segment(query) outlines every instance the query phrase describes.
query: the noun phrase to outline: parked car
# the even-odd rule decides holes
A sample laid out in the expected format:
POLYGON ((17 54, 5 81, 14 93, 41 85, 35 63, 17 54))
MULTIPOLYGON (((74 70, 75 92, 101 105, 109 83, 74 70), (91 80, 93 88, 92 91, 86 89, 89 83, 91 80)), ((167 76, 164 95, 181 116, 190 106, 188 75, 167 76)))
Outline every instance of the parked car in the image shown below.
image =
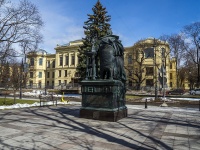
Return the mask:
POLYGON ((192 95, 200 95, 200 89, 193 89, 195 90, 191 90, 190 93, 192 95))
POLYGON ((167 94, 172 95, 182 95, 186 92, 182 89, 175 89, 173 90, 167 91, 167 94))

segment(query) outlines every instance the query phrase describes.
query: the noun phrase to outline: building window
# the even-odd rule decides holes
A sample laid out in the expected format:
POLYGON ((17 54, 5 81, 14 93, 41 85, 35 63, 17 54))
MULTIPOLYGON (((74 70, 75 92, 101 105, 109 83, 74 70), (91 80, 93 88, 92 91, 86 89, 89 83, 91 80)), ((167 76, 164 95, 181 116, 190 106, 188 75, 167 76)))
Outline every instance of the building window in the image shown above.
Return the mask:
POLYGON ((146 67, 146 74, 147 76, 152 75, 153 75, 154 71, 153 73, 153 67, 146 67))
POLYGON ((30 87, 32 88, 33 84, 33 81, 31 79, 29 82, 30 87))
POLYGON ((41 81, 39 81, 38 84, 39 88, 41 88, 41 81))
POLYGON ((60 86, 61 84, 61 80, 58 80, 59 84, 60 86))
POLYGON ((145 58, 154 58, 154 48, 147 48, 144 50, 145 58))
POLYGON ((54 81, 52 81, 52 87, 54 87, 54 81))
POLYGON ((52 72, 52 78, 54 78, 55 74, 56 73, 52 72))
POLYGON ((65 70, 65 77, 67 77, 67 70, 65 70))
POLYGON ((47 81, 47 85, 49 88, 49 81, 47 81))
POLYGON ((60 56, 60 61, 59 65, 62 66, 63 66, 63 56, 60 56))
POLYGON ((30 66, 34 66, 34 58, 30 58, 30 66))
POLYGON ((42 78, 42 72, 39 72, 39 78, 42 78))
POLYGON ((39 58, 39 65, 42 66, 43 64, 43 58, 39 58))
POLYGON ((64 80, 64 84, 67 85, 67 80, 64 80))
POLYGON ((33 78, 33 72, 30 72, 30 78, 33 78))
POLYGON ((65 65, 69 65, 69 56, 65 56, 65 65))
POLYGON ((165 48, 162 48, 161 50, 162 58, 165 58, 165 52, 166 52, 165 48))
POLYGON ((153 79, 146 79, 146 86, 153 86, 153 79))
POLYGON ((172 82, 170 82, 170 87, 172 87, 172 82))
POLYGON ((55 68, 55 60, 53 60, 52 64, 52 68, 55 68))
POLYGON ((61 70, 59 70, 59 77, 61 77, 61 70))
POLYGON ((139 56, 140 55, 139 50, 136 50, 133 56, 135 59, 136 60, 138 60, 139 56))
POLYGON ((128 64, 132 64, 132 55, 128 55, 128 64))
POLYGON ((50 61, 47 61, 47 68, 50 68, 50 61))
POLYGON ((47 78, 50 78, 50 72, 47 72, 47 78))
POLYGON ((172 73, 170 73, 170 79, 172 79, 172 73))
POLYGON ((170 63, 170 69, 172 69, 172 63, 170 63))
POLYGON ((75 55, 72 55, 71 58, 71 65, 75 65, 75 55))

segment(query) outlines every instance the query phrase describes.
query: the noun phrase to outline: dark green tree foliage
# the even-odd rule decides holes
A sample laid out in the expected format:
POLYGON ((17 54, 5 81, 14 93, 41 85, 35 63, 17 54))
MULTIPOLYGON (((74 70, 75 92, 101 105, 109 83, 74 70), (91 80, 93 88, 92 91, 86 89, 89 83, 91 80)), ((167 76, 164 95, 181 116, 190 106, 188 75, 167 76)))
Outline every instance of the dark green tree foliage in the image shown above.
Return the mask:
POLYGON ((14 90, 18 90, 20 85, 20 78, 21 72, 21 68, 18 63, 13 63, 12 66, 12 72, 11 79, 12 85, 14 90))
POLYGON ((2 66, 2 74, 1 83, 2 81, 1 85, 5 87, 9 85, 8 84, 10 79, 10 69, 8 61, 7 64, 6 62, 4 66, 2 66))
POLYGON ((92 47, 92 41, 94 38, 97 39, 101 37, 105 36, 110 29, 110 25, 109 22, 111 19, 112 18, 108 15, 105 7, 103 7, 99 0, 98 0, 94 7, 92 9, 93 13, 92 15, 88 14, 88 19, 85 23, 84 21, 84 27, 83 25, 85 37, 83 39, 82 37, 83 43, 82 47, 81 45, 80 47, 78 51, 79 51, 79 63, 77 67, 77 71, 81 78, 83 80, 86 74, 86 58, 85 53, 86 51, 90 51, 92 47))

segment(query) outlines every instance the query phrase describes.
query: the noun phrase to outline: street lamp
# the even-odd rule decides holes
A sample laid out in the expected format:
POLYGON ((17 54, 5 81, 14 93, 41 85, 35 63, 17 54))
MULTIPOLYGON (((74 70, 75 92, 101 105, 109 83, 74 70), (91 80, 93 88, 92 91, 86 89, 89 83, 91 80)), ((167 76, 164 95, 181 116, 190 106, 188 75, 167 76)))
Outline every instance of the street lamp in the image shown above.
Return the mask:
POLYGON ((191 71, 189 69, 189 78, 190 90, 192 89, 191 84, 191 71))
POLYGON ((20 68, 20 79, 19 84, 20 82, 20 88, 19 99, 22 99, 22 79, 23 65, 23 57, 22 60, 20 68))
MULTIPOLYGON (((26 54, 24 54, 20 55, 15 57, 21 57, 23 55, 24 55, 24 59, 25 61, 23 61, 23 57, 22 60, 20 68, 20 82, 19 80, 20 84, 20 88, 19 99, 23 98, 22 97, 22 80, 24 80, 25 76, 24 78, 23 74, 28 72, 28 64, 26 63, 26 54)), ((26 87, 26 82, 25 85, 26 87)))
POLYGON ((155 65, 154 70, 155 74, 154 72, 155 76, 155 101, 158 97, 157 88, 157 70, 156 66, 157 68, 156 61, 156 56, 157 58, 156 53, 156 44, 155 37, 153 42, 155 43, 153 43, 154 53, 154 67, 155 65))
POLYGON ((166 54, 165 48, 161 48, 161 52, 162 64, 161 70, 162 76, 162 81, 163 95, 164 100, 165 98, 165 94, 166 80, 166 76, 165 78, 166 72, 166 64, 165 60, 166 62, 166 57, 165 52, 166 54))
MULTIPOLYGON (((45 71, 44 69, 45 77, 45 82, 44 80, 45 84, 45 95, 47 95, 47 88, 46 84, 47 72, 47 58, 44 60, 46 60, 45 63, 45 71)), ((47 51, 43 50, 39 50, 42 52, 42 57, 45 58, 43 57, 47 55, 47 51)))
POLYGON ((197 48, 197 64, 198 68, 197 72, 198 70, 197 81, 197 86, 199 89, 200 79, 200 60, 199 55, 200 43, 199 45, 200 41, 200 36, 198 40, 197 41, 197 45, 198 43, 197 48))

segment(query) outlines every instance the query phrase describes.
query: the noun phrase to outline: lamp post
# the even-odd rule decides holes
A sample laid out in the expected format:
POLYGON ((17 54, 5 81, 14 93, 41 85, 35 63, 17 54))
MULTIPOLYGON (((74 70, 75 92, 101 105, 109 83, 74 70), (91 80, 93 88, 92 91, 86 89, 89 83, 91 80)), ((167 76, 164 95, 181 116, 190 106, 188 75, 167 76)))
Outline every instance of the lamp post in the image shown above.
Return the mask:
POLYGON ((154 53, 154 67, 155 65, 154 70, 155 74, 154 72, 155 80, 155 101, 158 97, 157 88, 157 70, 156 66, 157 68, 156 60, 156 56, 157 58, 156 53, 156 44, 155 37, 153 42, 155 43, 153 43, 154 53))
POLYGON ((191 77, 191 70, 189 68, 189 75, 188 79, 189 77, 189 82, 190 86, 189 87, 191 92, 192 88, 191 82, 192 84, 191 77))
POLYGON ((20 79, 19 84, 20 82, 20 88, 19 99, 22 99, 22 80, 23 66, 23 57, 22 60, 20 68, 20 79))
MULTIPOLYGON (((24 62, 22 57, 22 60, 20 68, 20 88, 19 99, 23 98, 22 97, 22 80, 25 81, 24 77, 25 79, 25 76, 23 76, 25 72, 26 74, 28 71, 28 64, 26 62, 26 54, 24 54, 25 56, 24 57, 24 62)), ((26 82, 24 82, 25 84, 26 87, 26 82)))
POLYGON ((161 48, 161 51, 162 65, 161 69, 162 73, 162 81, 163 95, 164 100, 165 98, 165 94, 166 80, 165 81, 166 77, 165 79, 166 71, 166 64, 165 59, 166 61, 166 57, 165 52, 166 54, 165 48, 161 48))
POLYGON ((46 61, 45 74, 45 95, 47 95, 47 89, 46 84, 46 80, 47 76, 46 78, 47 74, 47 63, 46 61))
MULTIPOLYGON (((47 51, 46 51, 42 49, 38 50, 42 52, 42 57, 44 58, 45 56, 45 67, 44 71, 45 77, 45 82, 44 80, 45 84, 45 95, 47 95, 47 89, 46 85, 47 71, 47 59, 46 54, 47 56, 47 51)), ((43 60, 42 59, 42 61, 43 61, 43 60)), ((42 64, 43 66, 43 63, 42 64)))
POLYGON ((199 55, 200 43, 199 45, 200 41, 200 37, 197 41, 197 45, 198 43, 197 48, 197 65, 198 69, 197 72, 198 70, 197 74, 198 72, 197 77, 197 86, 199 89, 200 79, 200 60, 199 55))

